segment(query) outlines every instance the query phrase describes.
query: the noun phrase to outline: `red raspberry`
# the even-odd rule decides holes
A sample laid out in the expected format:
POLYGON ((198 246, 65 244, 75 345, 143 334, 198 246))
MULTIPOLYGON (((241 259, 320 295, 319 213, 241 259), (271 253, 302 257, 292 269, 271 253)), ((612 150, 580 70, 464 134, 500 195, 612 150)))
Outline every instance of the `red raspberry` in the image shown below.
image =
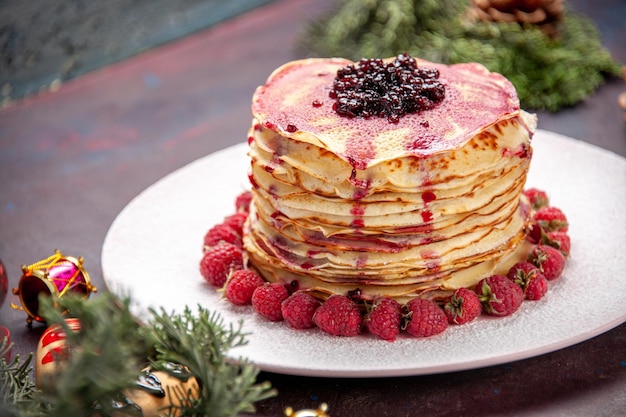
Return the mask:
POLYGON ((564 213, 557 207, 548 206, 540 209, 535 213, 534 217, 534 221, 539 224, 546 233, 552 231, 560 231, 567 232, 568 228, 568 222, 566 217, 564 213))
POLYGON ((371 333, 387 341, 394 341, 399 333, 402 318, 401 305, 395 299, 389 298, 380 298, 375 301, 369 313, 365 318, 365 323, 370 333, 371 333))
POLYGON ((543 242, 560 250, 566 257, 569 256, 571 249, 571 241, 569 236, 566 232, 560 231, 555 231, 546 233, 546 238, 545 242, 543 242))
POLYGON ((533 249, 528 258, 529 261, 539 268, 547 280, 554 280, 560 277, 563 271, 565 264, 565 258, 561 251, 549 245, 538 245, 533 249))
POLYGON ((279 283, 265 283, 254 290, 252 298, 252 305, 255 311, 263 317, 271 321, 281 321, 283 317, 281 310, 281 303, 288 298, 289 295, 285 287, 279 283))
POLYGON ((526 236, 527 240, 534 244, 536 244, 540 243, 545 235, 545 234, 538 222, 534 222, 529 225, 528 231, 526 236))
POLYGON ((237 196, 235 202, 235 207, 237 212, 249 212, 249 206, 252 199, 252 194, 250 191, 246 191, 237 196))
POLYGON ((350 337, 358 334, 363 320, 358 307, 354 302, 347 297, 342 295, 332 295, 317 309, 313 317, 314 323, 323 331, 332 335, 350 337))
POLYGON ((240 247, 229 243, 222 243, 210 248, 205 252, 200 264, 200 271, 203 277, 212 285, 216 287, 222 287, 226 281, 231 271, 237 270, 243 268, 242 251, 240 247))
POLYGON ((417 337, 429 337, 443 332, 448 326, 448 320, 444 312, 435 302, 429 300, 418 298, 414 298, 405 305, 406 312, 404 329, 411 335, 417 337))
POLYGON ((247 305, 251 304, 252 296, 255 289, 266 282, 254 271, 241 269, 232 272, 226 283, 225 295, 227 299, 236 305, 247 305))
POLYGON ((526 287, 525 296, 526 300, 538 300, 542 298, 546 294, 548 290, 548 283, 546 279, 542 274, 536 278, 530 281, 526 287))
POLYGON ((226 224, 222 223, 214 226, 205 234, 204 239, 204 250, 207 251, 212 247, 224 242, 240 246, 242 245, 241 237, 241 233, 237 232, 234 228, 226 224))
POLYGON ((524 294, 521 288, 506 277, 502 275, 493 275, 479 281, 476 286, 475 291, 482 303, 484 311, 491 315, 500 316, 507 316, 515 312, 520 306, 524 298, 524 294))
POLYGON ((282 302, 281 309, 283 317, 290 327, 297 329, 304 329, 312 327, 314 325, 313 316, 316 310, 320 305, 319 301, 311 295, 305 292, 297 291, 282 302))
POLYGON ((450 324, 462 324, 475 320, 481 313, 482 309, 482 305, 476 293, 466 288, 458 288, 444 306, 444 311, 450 324))
POLYGON ((237 232, 241 237, 243 233, 243 225, 248 217, 248 213, 244 212, 239 212, 229 216, 225 218, 223 223, 229 226, 237 232))
POLYGON ((531 189, 524 190, 523 194, 527 197, 533 209, 537 210, 541 208, 549 205, 549 198, 546 192, 542 190, 535 188, 529 188, 531 189))
POLYGON ((531 300, 538 300, 544 296, 547 291, 547 281, 545 277, 535 265, 526 261, 515 263, 509 270, 507 276, 510 280, 520 286, 525 294, 525 298, 531 300))

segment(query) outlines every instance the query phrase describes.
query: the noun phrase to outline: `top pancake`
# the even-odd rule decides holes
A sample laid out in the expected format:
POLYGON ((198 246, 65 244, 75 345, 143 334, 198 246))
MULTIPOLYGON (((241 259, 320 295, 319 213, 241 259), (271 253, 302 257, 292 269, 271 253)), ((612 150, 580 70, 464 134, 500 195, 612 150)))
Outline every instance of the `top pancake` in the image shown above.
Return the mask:
POLYGON ((338 115, 332 108, 334 101, 329 96, 338 69, 352 63, 348 60, 336 58, 295 60, 282 66, 271 74, 265 85, 258 87, 253 97, 252 110, 255 119, 265 127, 285 137, 312 144, 336 154, 358 169, 365 169, 382 162, 408 156, 428 157, 462 147, 478 133, 499 122, 517 116, 521 110, 514 86, 500 74, 489 72, 484 66, 475 63, 459 64, 450 66, 418 60, 418 67, 434 67, 440 71, 439 81, 445 85, 446 93, 444 100, 430 110, 404 115, 398 123, 391 123, 385 117, 351 118, 338 115), (314 102, 322 105, 313 106, 314 102))

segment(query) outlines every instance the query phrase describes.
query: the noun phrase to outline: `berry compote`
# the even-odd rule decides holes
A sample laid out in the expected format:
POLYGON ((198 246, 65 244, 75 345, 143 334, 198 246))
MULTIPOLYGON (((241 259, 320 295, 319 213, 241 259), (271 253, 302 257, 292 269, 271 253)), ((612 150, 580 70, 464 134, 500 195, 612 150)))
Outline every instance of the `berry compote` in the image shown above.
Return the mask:
POLYGON ((439 72, 436 68, 418 67, 416 59, 406 54, 399 54, 392 62, 385 63, 382 59, 361 59, 357 64, 350 64, 338 70, 329 96, 334 99, 333 110, 342 116, 368 118, 374 116, 386 118, 393 123, 397 123, 404 114, 419 112, 430 109, 445 98, 445 85, 438 80, 439 72))

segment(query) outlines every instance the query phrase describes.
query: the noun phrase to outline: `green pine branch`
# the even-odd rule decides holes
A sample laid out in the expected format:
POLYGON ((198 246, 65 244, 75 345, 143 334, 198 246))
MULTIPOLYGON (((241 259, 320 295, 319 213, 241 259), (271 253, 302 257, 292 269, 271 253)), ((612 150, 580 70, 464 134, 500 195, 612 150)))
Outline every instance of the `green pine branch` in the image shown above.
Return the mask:
MULTIPOLYGON (((64 327, 70 352, 59 372, 50 379, 47 390, 38 390, 30 381, 32 377, 28 362, 20 365, 17 357, 10 367, 1 361, 3 401, 10 405, 11 417, 47 416, 52 417, 111 416, 114 410, 113 404, 123 398, 120 393, 134 387, 142 368, 149 364, 158 369, 163 369, 169 361, 186 366, 199 383, 201 393, 185 392, 179 388, 174 394, 176 398, 183 398, 181 404, 161 411, 163 416, 178 415, 185 417, 233 417, 241 412, 255 411, 254 403, 276 395, 269 382, 257 383, 258 369, 244 360, 232 361, 228 355, 229 350, 247 343, 246 336, 241 330, 241 326, 226 325, 219 315, 199 307, 196 313, 186 307, 182 314, 168 314, 164 311, 151 310, 152 318, 145 324, 139 322, 131 312, 129 298, 119 299, 108 292, 86 300, 71 294, 55 301, 48 297, 40 298, 40 312, 49 325, 57 323, 64 327), (81 330, 74 333, 63 320, 69 316, 79 318, 81 330)), ((115 415, 124 415, 118 410, 115 415)))
POLYGON ((226 356, 231 349, 246 344, 246 336, 241 330, 241 322, 237 328, 231 324, 226 326, 220 316, 199 306, 196 315, 187 307, 182 315, 171 315, 162 310, 159 312, 152 310, 154 325, 146 328, 156 342, 157 352, 155 359, 157 369, 160 364, 172 362, 187 366, 192 374, 201 381, 201 401, 191 402, 190 407, 181 410, 181 416, 204 416, 221 417, 234 416, 241 412, 255 412, 253 403, 277 395, 268 382, 256 384, 258 370, 243 359, 233 363, 226 356))
POLYGON ((28 404, 32 399, 37 389, 31 379, 31 375, 33 369, 30 365, 33 355, 29 355, 26 360, 22 362, 19 355, 15 355, 12 359, 7 362, 5 356, 11 351, 13 344, 8 342, 6 337, 0 340, 0 408, 5 414, 1 415, 8 417, 18 416, 18 408, 24 404, 28 404))
POLYGON ((554 111, 578 103, 591 94, 611 75, 620 76, 622 65, 614 60, 601 43, 599 32, 591 21, 583 16, 567 11, 558 26, 559 36, 553 39, 536 26, 523 26, 517 23, 487 23, 470 21, 467 17, 468 0, 368 0, 343 0, 334 13, 318 21, 311 22, 300 42, 301 46, 313 56, 339 56, 354 60, 362 58, 389 57, 405 52, 422 59, 449 64, 465 62, 480 62, 490 70, 504 74, 516 86, 522 107, 529 109, 544 109, 554 111))

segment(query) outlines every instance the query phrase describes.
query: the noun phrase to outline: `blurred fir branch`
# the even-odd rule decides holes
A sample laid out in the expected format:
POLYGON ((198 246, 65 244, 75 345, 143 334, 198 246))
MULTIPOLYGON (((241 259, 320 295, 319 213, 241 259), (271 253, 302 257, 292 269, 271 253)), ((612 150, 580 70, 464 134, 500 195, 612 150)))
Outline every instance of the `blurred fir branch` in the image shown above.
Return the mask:
POLYGON ((29 355, 26 360, 22 362, 19 355, 15 355, 12 359, 7 362, 4 357, 11 351, 13 344, 5 337, 0 340, 0 411, 3 412, 2 417, 9 417, 18 416, 18 408, 25 404, 29 404, 37 390, 31 379, 31 375, 33 369, 30 365, 33 355, 29 355))
MULTIPOLYGON (((246 336, 239 327, 231 325, 227 327, 219 315, 198 307, 196 314, 187 308, 182 314, 151 311, 152 316, 147 324, 140 323, 131 312, 130 298, 119 299, 108 292, 87 300, 71 294, 59 299, 53 304, 50 297, 40 299, 40 310, 48 325, 58 324, 64 327, 70 354, 45 391, 39 390, 31 383, 23 386, 13 382, 6 390, 4 384, 5 367, 10 371, 12 380, 23 378, 30 382, 31 367, 18 372, 7 366, 3 363, 3 397, 10 406, 11 417, 49 416, 54 417, 109 416, 112 402, 120 399, 120 393, 135 386, 142 368, 150 364, 159 369, 166 361, 186 365, 199 382, 201 392, 198 398, 182 392, 176 393, 185 399, 180 407, 171 407, 163 412, 163 416, 176 415, 183 417, 199 416, 222 417, 233 417, 241 411, 253 412, 255 402, 277 395, 269 382, 257 383, 258 369, 244 360, 235 362, 227 357, 228 350, 246 343, 246 336), (74 333, 64 320, 69 317, 79 318, 81 330, 74 333)), ((126 415, 118 410, 116 416, 126 415)))
POLYGON ((601 44, 599 32, 592 22, 585 17, 566 10, 563 19, 557 26, 560 35, 553 39, 536 26, 513 23, 489 23, 469 20, 467 10, 469 2, 464 0, 339 0, 339 9, 324 19, 312 22, 300 40, 301 46, 314 56, 339 56, 354 60, 362 58, 391 57, 404 52, 421 59, 449 64, 465 62, 480 62, 490 70, 505 75, 516 87, 522 106, 528 109, 557 111, 562 108, 579 102, 592 93, 609 75, 619 75, 622 67, 601 44))

